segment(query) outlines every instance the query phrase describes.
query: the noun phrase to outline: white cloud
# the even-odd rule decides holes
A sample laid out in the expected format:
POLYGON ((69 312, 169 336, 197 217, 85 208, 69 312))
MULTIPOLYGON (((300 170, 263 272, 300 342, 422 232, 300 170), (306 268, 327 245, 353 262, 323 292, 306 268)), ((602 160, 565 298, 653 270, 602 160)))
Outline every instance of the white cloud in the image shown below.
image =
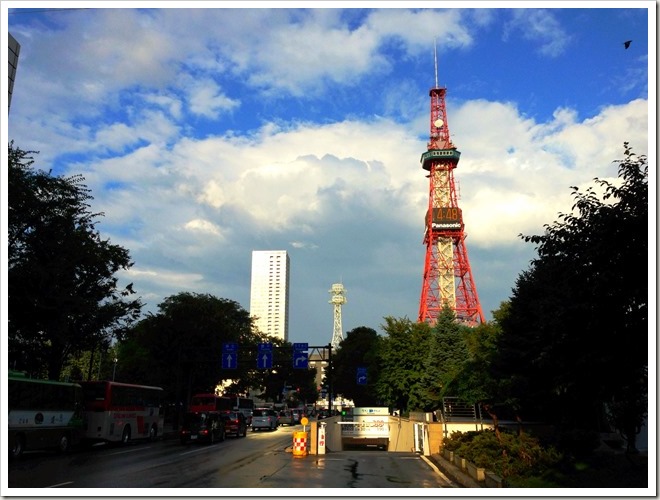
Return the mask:
POLYGON ((572 38, 561 25, 555 16, 550 10, 542 9, 512 9, 512 19, 508 24, 504 35, 506 40, 511 31, 521 31, 524 38, 531 41, 539 44, 538 52, 545 56, 552 57, 556 57, 562 54, 570 44, 572 38))
MULTIPOLYGON (((156 234, 166 235, 174 224, 216 236, 229 230, 234 234, 256 228, 260 231, 297 231, 313 241, 317 224, 332 220, 341 226, 341 217, 351 217, 351 224, 363 217, 383 218, 420 231, 427 204, 428 180, 418 161, 426 143, 411 138, 411 130, 386 120, 370 122, 347 121, 325 125, 300 124, 287 130, 268 125, 252 138, 215 137, 204 140, 180 140, 171 149, 152 146, 123 157, 98 162, 85 175, 95 192, 102 192, 103 184, 112 181, 120 183, 102 207, 114 225, 141 219, 139 240, 153 241, 156 234), (229 213, 242 213, 242 222, 224 218, 229 213), (362 207, 363 213, 345 213, 346 207, 362 207), (194 214, 204 210, 204 218, 194 214)), ((571 207, 570 185, 590 185, 593 177, 616 177, 614 160, 621 157, 623 141, 629 139, 643 148, 646 143, 647 109, 644 101, 633 101, 630 105, 604 108, 600 115, 580 122, 572 111, 559 108, 552 123, 539 124, 520 115, 514 105, 474 100, 453 111, 452 128, 461 139, 458 147, 462 154, 455 176, 471 244, 486 248, 514 244, 519 233, 534 233, 571 207), (606 138, 621 137, 620 142, 606 138)), ((194 243, 207 247, 212 240, 202 239, 194 243)), ((364 220, 364 231, 369 231, 369 219, 364 220)))
POLYGON ((215 224, 207 220, 201 219, 194 219, 187 222, 184 226, 185 229, 202 233, 209 234, 215 236, 220 235, 220 231, 219 227, 215 224))
POLYGON ((235 99, 230 99, 223 93, 218 85, 210 79, 204 79, 190 84, 187 89, 189 94, 189 106, 191 111, 195 114, 203 116, 212 119, 216 119, 221 113, 230 111, 236 108, 240 105, 240 101, 235 99))

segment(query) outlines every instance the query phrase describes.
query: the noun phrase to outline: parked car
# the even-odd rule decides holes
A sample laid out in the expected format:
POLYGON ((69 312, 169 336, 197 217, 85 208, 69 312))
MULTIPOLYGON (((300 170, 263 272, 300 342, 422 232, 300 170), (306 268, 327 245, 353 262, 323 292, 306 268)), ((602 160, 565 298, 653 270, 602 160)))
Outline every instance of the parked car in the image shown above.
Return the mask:
POLYGON ((292 422, 295 426, 295 424, 300 424, 301 420, 301 419, 304 415, 304 413, 302 409, 298 408, 297 409, 293 409, 291 410, 292 416, 292 422))
POLYGON ((180 440, 182 444, 198 441, 213 443, 217 441, 224 441, 226 433, 225 425, 225 421, 219 412, 189 412, 184 415, 182 427, 180 431, 180 440))
POLYGON ((278 416, 275 410, 266 408, 253 409, 252 424, 251 422, 252 431, 255 431, 259 429, 267 429, 272 431, 276 429, 278 425, 278 416))
POLYGON ((247 428, 248 426, 246 418, 244 414, 240 412, 235 411, 224 412, 223 417, 225 420, 225 426, 226 434, 234 435, 237 437, 241 436, 245 437, 247 434, 247 428))
POLYGON ((278 421, 279 425, 287 425, 289 426, 294 425, 294 421, 293 412, 290 410, 284 410, 279 413, 279 419, 278 421))

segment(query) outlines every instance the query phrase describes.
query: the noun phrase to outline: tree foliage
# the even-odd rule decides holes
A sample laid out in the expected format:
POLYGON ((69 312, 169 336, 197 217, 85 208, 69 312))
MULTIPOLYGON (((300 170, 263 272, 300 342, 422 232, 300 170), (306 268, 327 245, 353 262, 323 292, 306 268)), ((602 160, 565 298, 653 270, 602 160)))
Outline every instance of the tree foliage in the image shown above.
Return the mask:
POLYGON ((375 382, 379 377, 378 351, 380 338, 375 330, 367 327, 359 327, 347 332, 346 337, 341 342, 337 351, 333 355, 333 389, 336 394, 341 394, 344 398, 352 400, 356 406, 373 406, 380 405, 380 401, 375 392, 375 382), (367 384, 357 384, 357 371, 359 367, 366 369, 367 377, 367 384))
POLYGON ((102 238, 96 227, 98 220, 103 214, 91 212, 89 203, 92 197, 81 176, 61 177, 33 169, 35 152, 21 150, 10 143, 8 157, 8 313, 9 318, 8 339, 10 367, 27 371, 34 375, 57 379, 69 358, 85 350, 92 351, 98 347, 107 346, 138 318, 142 306, 139 300, 130 298, 134 293, 131 285, 120 288, 116 272, 129 269, 132 264, 127 250, 102 238))
MULTIPOLYGON (((597 418, 604 406, 615 412, 617 408, 636 409, 616 424, 621 428, 638 429, 645 415, 647 387, 648 345, 648 268, 648 164, 645 156, 636 157, 626 142, 624 146, 625 159, 619 162, 617 182, 595 179, 596 186, 581 192, 576 186, 571 189, 575 200, 572 213, 559 215, 559 220, 545 227, 544 235, 520 236, 526 241, 537 245, 538 256, 518 279, 511 298, 510 313, 502 323, 502 334, 499 338, 497 367, 510 381, 510 395, 519 401, 522 409, 570 427, 596 427, 604 425, 597 418)), ((635 438, 628 429, 629 441, 635 438)))
POLYGON ((382 339, 379 352, 380 376, 376 384, 377 395, 383 401, 404 412, 421 409, 424 401, 423 390, 421 383, 424 373, 431 335, 431 327, 426 323, 413 322, 407 318, 401 318, 385 317, 386 324, 382 327, 387 335, 382 339))
POLYGON ((443 397, 455 395, 453 386, 461 374, 464 363, 468 361, 467 333, 470 329, 458 323, 456 315, 450 306, 445 304, 439 315, 435 324, 432 329, 422 377, 420 382, 422 399, 417 403, 419 409, 426 411, 431 411, 441 407, 443 397))
POLYGON ((138 323, 121 341, 118 354, 117 380, 127 380, 164 387, 173 401, 187 403, 194 392, 213 392, 221 381, 234 379, 240 381, 232 388, 235 392, 244 394, 254 381, 256 376, 251 370, 255 365, 246 363, 245 357, 239 361, 237 370, 222 370, 222 343, 235 342, 242 346, 255 346, 265 338, 254 331, 249 313, 234 301, 215 297, 211 295, 183 292, 166 298, 158 307, 158 313, 149 315, 138 323))
POLYGON ((294 369, 292 361, 292 345, 280 339, 267 336, 256 331, 248 312, 235 301, 206 294, 182 292, 165 299, 158 307, 158 312, 149 314, 124 336, 118 348, 117 380, 163 386, 170 401, 187 405, 194 393, 212 393, 221 385, 224 393, 257 396, 266 400, 279 402, 286 398, 298 401, 316 401, 315 370, 294 369), (258 344, 269 341, 273 346, 272 369, 257 369, 258 344), (238 343, 237 368, 222 369, 223 343, 238 343), (283 390, 288 386, 293 388, 290 394, 283 390))
POLYGON ((258 352, 254 348, 250 353, 249 357, 246 361, 252 368, 251 372, 253 376, 245 389, 256 388, 264 389, 256 395, 262 400, 276 402, 284 402, 293 407, 308 402, 315 402, 318 397, 318 391, 316 387, 316 368, 303 369, 294 367, 294 355, 293 346, 290 342, 277 338, 272 338, 267 341, 273 343, 273 362, 272 369, 255 369, 258 352))

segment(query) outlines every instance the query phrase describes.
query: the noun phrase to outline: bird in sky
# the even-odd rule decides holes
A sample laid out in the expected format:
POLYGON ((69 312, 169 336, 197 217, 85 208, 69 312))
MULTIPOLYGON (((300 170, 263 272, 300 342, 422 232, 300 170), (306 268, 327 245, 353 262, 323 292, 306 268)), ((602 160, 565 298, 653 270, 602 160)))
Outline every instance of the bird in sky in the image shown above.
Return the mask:
POLYGON ((633 40, 628 40, 623 43, 625 49, 628 49, 629 48, 632 41, 633 40))

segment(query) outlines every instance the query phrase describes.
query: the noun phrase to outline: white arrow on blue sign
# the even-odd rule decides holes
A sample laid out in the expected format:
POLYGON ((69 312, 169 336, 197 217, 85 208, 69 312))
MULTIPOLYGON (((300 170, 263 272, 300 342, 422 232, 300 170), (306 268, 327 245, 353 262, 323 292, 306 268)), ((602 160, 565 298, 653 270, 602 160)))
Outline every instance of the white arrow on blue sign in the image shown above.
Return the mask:
POLYGON ((358 367, 357 370, 357 380, 356 380, 358 385, 366 385, 367 381, 367 368, 362 367, 358 367))
POLYGON ((263 369, 272 368, 272 351, 264 350, 259 352, 257 358, 257 369, 263 369))
POLYGON ((297 369, 308 369, 308 356, 306 352, 298 351, 294 351, 293 356, 293 367, 297 369))
POLYGON ((238 357, 237 353, 233 352, 223 352, 222 357, 222 369, 237 369, 237 361, 238 357))

